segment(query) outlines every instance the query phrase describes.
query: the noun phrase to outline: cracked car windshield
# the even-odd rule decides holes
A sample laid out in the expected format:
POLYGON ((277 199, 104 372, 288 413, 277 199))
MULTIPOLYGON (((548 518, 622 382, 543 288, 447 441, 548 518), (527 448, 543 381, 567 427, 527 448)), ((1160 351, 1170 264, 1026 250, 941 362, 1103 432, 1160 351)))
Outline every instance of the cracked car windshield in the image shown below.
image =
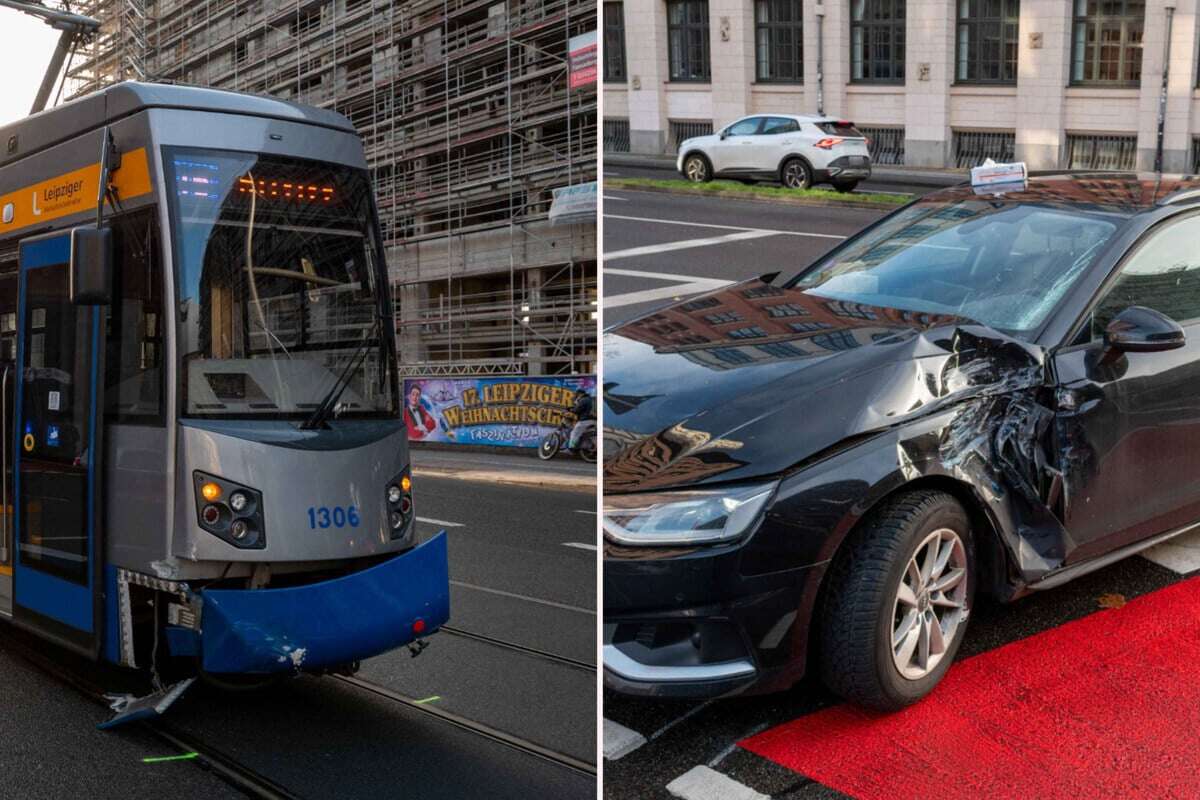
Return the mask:
POLYGON ((1080 210, 1011 204, 979 199, 956 202, 920 202, 901 211, 793 281, 791 287, 833 299, 914 311, 953 314, 1020 338, 1030 338, 1119 227, 1119 218, 1080 210))
POLYGON ((193 416, 301 417, 314 413, 349 368, 337 410, 344 415, 380 414, 393 408, 392 381, 377 319, 380 303, 368 180, 364 172, 334 165, 242 153, 168 150, 165 157, 172 197, 173 226, 179 279, 181 346, 186 413, 193 416))

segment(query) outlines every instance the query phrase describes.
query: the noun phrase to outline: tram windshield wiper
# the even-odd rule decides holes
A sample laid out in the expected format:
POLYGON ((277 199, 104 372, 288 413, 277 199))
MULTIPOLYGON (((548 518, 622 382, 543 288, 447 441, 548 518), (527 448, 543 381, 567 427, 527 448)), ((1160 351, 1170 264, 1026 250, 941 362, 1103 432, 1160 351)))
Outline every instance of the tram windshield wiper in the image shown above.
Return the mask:
POLYGON ((381 318, 376 316, 374 323, 364 333, 364 339, 332 387, 315 410, 300 426, 300 430, 312 430, 324 427, 328 419, 336 408, 339 400, 349 386, 353 375, 358 371, 376 341, 381 341, 382 329, 381 318))

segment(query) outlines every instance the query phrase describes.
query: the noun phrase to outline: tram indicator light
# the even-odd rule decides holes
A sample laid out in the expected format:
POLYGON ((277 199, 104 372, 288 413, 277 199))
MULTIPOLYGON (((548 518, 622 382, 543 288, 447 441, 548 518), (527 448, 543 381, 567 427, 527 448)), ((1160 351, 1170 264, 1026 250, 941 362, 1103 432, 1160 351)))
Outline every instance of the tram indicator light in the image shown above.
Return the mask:
POLYGON ((411 479, 408 475, 404 475, 401 480, 401 487, 404 492, 411 492, 412 483, 411 479))
POLYGON ((212 502, 216 501, 221 497, 222 493, 220 486, 213 482, 206 482, 201 488, 201 493, 205 500, 212 502))

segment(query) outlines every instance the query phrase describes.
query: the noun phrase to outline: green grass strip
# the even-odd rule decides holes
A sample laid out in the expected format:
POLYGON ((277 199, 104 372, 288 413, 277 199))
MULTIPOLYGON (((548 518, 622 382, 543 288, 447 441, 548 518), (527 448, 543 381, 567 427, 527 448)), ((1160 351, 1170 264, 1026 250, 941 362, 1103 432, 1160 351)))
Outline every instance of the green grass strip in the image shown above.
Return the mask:
POLYGON ((425 704, 434 702, 440 700, 440 696, 433 696, 420 700, 413 701, 416 704, 425 704))
POLYGON ((831 203, 866 202, 898 206, 910 201, 914 197, 910 194, 856 192, 844 193, 834 190, 814 188, 803 190, 760 184, 745 184, 736 181, 716 180, 706 183, 694 183, 680 179, 618 178, 606 178, 605 187, 617 189, 622 188, 635 189, 639 187, 654 188, 693 193, 736 193, 754 197, 808 199, 831 203))
POLYGON ((151 757, 142 758, 142 763, 149 764, 188 760, 194 759, 198 757, 198 753, 194 752, 184 754, 171 756, 151 757))

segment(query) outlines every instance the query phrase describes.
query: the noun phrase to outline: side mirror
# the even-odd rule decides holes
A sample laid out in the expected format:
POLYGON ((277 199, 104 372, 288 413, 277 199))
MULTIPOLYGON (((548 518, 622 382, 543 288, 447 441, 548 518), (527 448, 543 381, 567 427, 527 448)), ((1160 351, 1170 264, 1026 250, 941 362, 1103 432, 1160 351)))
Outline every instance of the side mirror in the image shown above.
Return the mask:
POLYGON ((1131 306, 1122 311, 1109 322, 1104 333, 1104 342, 1107 347, 1120 352, 1154 352, 1174 349, 1184 346, 1186 339, 1185 332, 1179 324, 1158 311, 1142 306, 1131 306))
POLYGON ((719 138, 723 141, 727 138, 728 134, 726 130, 722 130, 719 134, 719 138))
POLYGON ((95 228, 73 228, 71 235, 70 262, 70 297, 73 304, 88 306, 102 306, 111 304, 113 245, 112 229, 107 227, 95 228))

